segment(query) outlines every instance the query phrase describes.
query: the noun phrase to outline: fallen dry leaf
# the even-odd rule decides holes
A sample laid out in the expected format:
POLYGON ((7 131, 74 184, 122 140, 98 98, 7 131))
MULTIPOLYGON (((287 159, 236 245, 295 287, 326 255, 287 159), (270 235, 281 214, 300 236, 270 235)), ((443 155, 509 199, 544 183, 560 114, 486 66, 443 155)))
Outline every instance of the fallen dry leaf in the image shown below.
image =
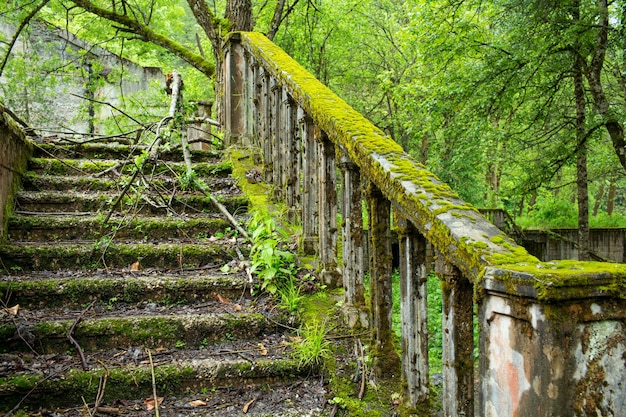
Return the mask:
POLYGON ((217 300, 221 303, 226 304, 230 304, 230 301, 227 299, 218 294, 216 297, 217 300))
POLYGON ((254 403, 256 399, 253 399, 244 405, 242 411, 245 415, 248 411, 250 406, 254 403))
POLYGON ((261 356, 266 356, 268 354, 268 350, 267 349, 263 344, 264 343, 258 343, 258 346, 261 356))
POLYGON ((194 407, 206 406, 207 404, 207 403, 201 400, 194 400, 190 402, 189 401, 189 406, 194 407))
POLYGON ((133 271, 139 271, 140 269, 140 265, 139 261, 137 261, 130 265, 130 270, 133 271))
MULTIPOLYGON (((147 398, 144 402, 145 407, 146 405, 146 410, 149 411, 153 410, 155 407, 155 400, 152 396, 151 398, 147 398)), ((161 405, 161 404, 163 401, 163 397, 158 397, 157 400, 157 406, 161 405)))
POLYGON ((18 304, 14 306, 6 309, 7 313, 11 315, 16 316, 18 315, 19 309, 20 308, 19 304, 18 304))

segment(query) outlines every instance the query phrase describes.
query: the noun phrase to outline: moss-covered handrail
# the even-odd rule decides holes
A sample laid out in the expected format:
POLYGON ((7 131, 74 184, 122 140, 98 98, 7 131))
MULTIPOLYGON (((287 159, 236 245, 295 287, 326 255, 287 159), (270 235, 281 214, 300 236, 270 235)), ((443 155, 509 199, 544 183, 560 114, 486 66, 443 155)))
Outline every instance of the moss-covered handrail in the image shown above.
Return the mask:
MULTIPOLYGON (((443 255, 474 283, 481 282, 487 271, 489 289, 496 291, 517 292, 544 299, 562 299, 564 287, 588 288, 596 283, 602 288, 596 294, 626 297, 626 266, 619 264, 583 262, 556 262, 542 263, 483 217, 474 207, 464 201, 449 187, 404 151, 402 147, 351 107, 283 51, 260 33, 236 33, 242 46, 267 70, 286 87, 293 98, 337 147, 343 149, 365 177, 376 185, 400 213, 408 219, 433 245, 443 255)), ((568 294, 575 298, 577 291, 572 289, 568 294)))

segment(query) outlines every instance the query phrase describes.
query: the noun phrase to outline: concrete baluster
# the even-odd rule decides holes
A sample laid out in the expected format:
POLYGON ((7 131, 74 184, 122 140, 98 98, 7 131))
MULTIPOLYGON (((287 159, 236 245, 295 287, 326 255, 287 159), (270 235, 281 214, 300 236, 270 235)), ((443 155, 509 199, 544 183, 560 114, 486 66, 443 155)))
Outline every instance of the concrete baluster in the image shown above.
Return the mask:
POLYGON ((321 277, 324 284, 332 288, 342 285, 339 281, 341 277, 337 264, 337 190, 336 186, 337 182, 336 173, 335 150, 334 144, 329 140, 325 133, 322 132, 319 143, 319 179, 318 183, 319 189, 319 194, 320 214, 319 219, 320 223, 319 230, 319 258, 322 269, 321 273, 321 277))
MULTIPOLYGON (((344 301, 344 314, 350 327, 355 327, 360 319, 360 313, 365 304, 363 280, 364 276, 363 265, 363 258, 364 254, 363 245, 364 239, 362 205, 361 179, 359 170, 357 165, 347 157, 346 153, 341 152, 338 165, 342 173, 342 196, 341 200, 342 226, 343 273, 344 301)), ((367 320, 360 325, 367 326, 367 320)))
POLYGON ((430 404, 429 394, 428 331, 427 278, 428 271, 427 258, 427 241, 410 222, 401 217, 397 219, 400 251, 401 307, 402 333, 402 364, 403 378, 406 383, 409 406, 421 411, 427 411, 430 404))
POLYGON ((443 374, 444 384, 443 407, 445 416, 456 417, 474 417, 474 395, 473 320, 473 285, 460 272, 455 266, 445 260, 443 256, 439 254, 436 261, 436 272, 442 282, 443 312, 442 334, 443 338, 443 374))
POLYGON ((390 202, 385 198, 380 190, 371 182, 368 186, 366 195, 369 212, 370 240, 370 279, 372 348, 373 366, 378 376, 390 376, 398 373, 400 369, 400 359, 393 346, 393 340, 395 336, 392 332, 392 259, 390 213, 390 202))
POLYGON ((321 133, 312 120, 310 116, 303 114, 299 121, 301 134, 302 152, 302 230, 301 250, 308 255, 318 253, 319 237, 319 176, 318 139, 321 133))

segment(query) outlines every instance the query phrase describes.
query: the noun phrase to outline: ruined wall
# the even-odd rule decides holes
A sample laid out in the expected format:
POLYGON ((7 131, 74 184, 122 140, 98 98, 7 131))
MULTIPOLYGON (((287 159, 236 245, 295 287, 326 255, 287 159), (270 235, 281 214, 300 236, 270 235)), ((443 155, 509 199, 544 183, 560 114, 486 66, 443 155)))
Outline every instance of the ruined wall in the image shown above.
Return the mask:
MULTIPOLYGON (((578 259, 578 251, 576 245, 578 238, 576 229, 556 229, 547 231, 541 230, 528 230, 524 231, 523 246, 532 254, 543 261, 548 261, 564 259, 578 259)), ((626 247, 624 243, 624 236, 626 233, 626 229, 614 228, 605 228, 603 229, 595 228, 590 230, 590 240, 589 245, 594 255, 600 258, 596 260, 606 260, 612 262, 624 263, 626 259, 625 254, 626 247)))
MULTIPOLYGON (((152 81, 164 86, 164 76, 159 68, 142 67, 103 48, 90 44, 63 30, 42 21, 32 21, 27 32, 23 32, 12 50, 12 57, 24 60, 26 74, 5 74, 0 79, 4 97, 0 99, 20 117, 33 127, 54 130, 67 130, 83 133, 88 133, 93 123, 94 133, 104 133, 99 122, 116 113, 111 107, 90 102, 80 97, 87 97, 121 107, 121 96, 131 96, 138 92, 147 90, 152 81), (44 71, 51 71, 51 75, 38 83, 29 83, 29 79, 35 80, 41 74, 27 74, 35 66, 43 66, 44 71), (89 107, 94 108, 95 114, 89 116, 89 107), (98 85, 94 92, 89 86, 98 85)), ((15 29, 7 24, 0 22, 0 38, 11 37, 15 29)), ((158 114, 163 115, 162 109, 158 114)))
POLYGON ((6 113, 4 107, 0 106, 0 209, 0 241, 4 240, 6 236, 6 224, 10 213, 13 207, 13 195, 19 184, 21 173, 25 172, 28 158, 33 148, 26 139, 23 133, 10 116, 6 113))

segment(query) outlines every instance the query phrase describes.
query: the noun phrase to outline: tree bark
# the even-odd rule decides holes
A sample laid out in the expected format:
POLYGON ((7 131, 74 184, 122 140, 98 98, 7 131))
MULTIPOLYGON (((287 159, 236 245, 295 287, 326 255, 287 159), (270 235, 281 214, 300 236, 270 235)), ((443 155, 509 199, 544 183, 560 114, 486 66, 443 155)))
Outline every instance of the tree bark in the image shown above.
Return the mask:
POLYGON ((605 59, 608 40, 609 20, 609 14, 607 0, 598 0, 598 32, 595 51, 590 64, 586 69, 585 74, 589 84, 591 94, 596 108, 605 120, 604 124, 611 139, 614 150, 623 168, 626 170, 626 140, 623 126, 616 113, 611 109, 610 104, 606 96, 602 82, 601 75, 605 59))
MULTIPOLYGON (((574 65, 573 72, 576 115, 577 166, 578 221, 578 256, 580 261, 589 261, 591 258, 589 243, 589 208, 587 164, 586 121, 586 103, 583 73, 583 68, 584 64, 583 59, 576 48, 574 52, 574 65)), ((580 7, 579 0, 574 0, 574 6, 572 9, 574 23, 578 23, 580 19, 580 7)))
POLYGON ((594 217, 598 215, 599 210, 603 196, 604 196, 605 186, 604 181, 600 186, 596 195, 593 210, 593 215, 594 217))
POLYGON ((610 181, 608 198, 607 207, 607 213, 610 217, 611 216, 614 210, 614 205, 616 194, 616 186, 615 179, 612 178, 610 181))

